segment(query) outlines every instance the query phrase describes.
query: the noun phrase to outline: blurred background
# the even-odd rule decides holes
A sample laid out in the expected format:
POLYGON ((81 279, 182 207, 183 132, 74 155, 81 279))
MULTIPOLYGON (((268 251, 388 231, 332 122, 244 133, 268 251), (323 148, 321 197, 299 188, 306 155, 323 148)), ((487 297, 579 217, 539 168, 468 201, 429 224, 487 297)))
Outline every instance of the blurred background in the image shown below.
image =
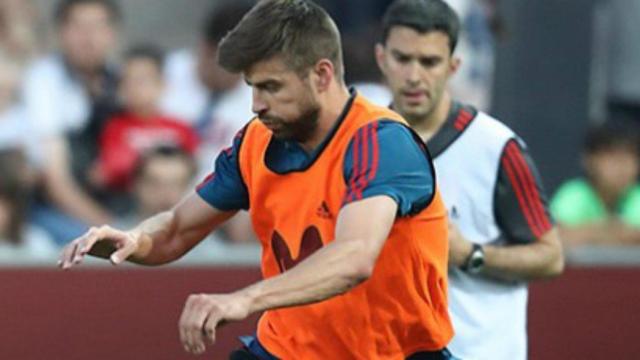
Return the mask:
MULTIPOLYGON (((167 209, 210 174, 217 154, 231 144, 233 136, 251 117, 251 92, 238 76, 226 73, 215 64, 217 43, 253 3, 249 0, 138 0, 112 1, 0 0, 0 282, 4 290, 0 302, 5 318, 0 327, 0 359, 109 359, 185 359, 178 341, 176 322, 187 294, 233 290, 259 278, 259 251, 246 214, 240 214, 174 265, 152 270, 129 266, 115 271, 102 261, 89 261, 88 266, 65 275, 54 268, 61 247, 91 226, 108 223, 125 229, 154 213, 167 209)), ((631 314, 640 310, 640 190, 638 186, 640 103, 640 0, 449 0, 461 17, 464 32, 457 52, 464 64, 450 85, 455 97, 490 113, 511 127, 526 141, 547 189, 551 211, 561 228, 569 267, 564 277, 532 286, 530 302, 530 354, 532 359, 603 358, 633 359, 640 349, 635 337, 640 327, 631 314)), ((390 0, 318 0, 335 18, 343 34, 347 81, 376 102, 387 105, 391 100, 374 61, 373 48, 379 36, 379 20, 390 0)), ((230 349, 239 345, 234 336, 253 332, 252 321, 223 328, 220 342, 206 357, 223 360, 230 349)))

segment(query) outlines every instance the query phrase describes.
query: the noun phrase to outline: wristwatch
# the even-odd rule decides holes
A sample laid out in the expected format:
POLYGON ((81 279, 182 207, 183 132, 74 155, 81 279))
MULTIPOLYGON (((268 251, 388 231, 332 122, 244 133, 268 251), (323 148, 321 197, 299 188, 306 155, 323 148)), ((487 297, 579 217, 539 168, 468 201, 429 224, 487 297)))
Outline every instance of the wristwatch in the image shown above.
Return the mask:
POLYGON ((471 252, 461 267, 462 270, 471 274, 476 274, 480 272, 483 268, 485 263, 485 256, 484 251, 481 245, 473 243, 471 252))

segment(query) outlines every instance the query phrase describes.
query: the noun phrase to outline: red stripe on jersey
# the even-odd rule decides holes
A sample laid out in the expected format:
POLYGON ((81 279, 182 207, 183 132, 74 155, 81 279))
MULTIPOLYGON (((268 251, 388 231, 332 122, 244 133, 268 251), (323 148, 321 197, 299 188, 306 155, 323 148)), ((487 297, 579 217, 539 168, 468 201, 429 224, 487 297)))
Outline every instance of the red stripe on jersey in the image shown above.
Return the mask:
POLYGON ((540 232, 535 221, 533 216, 528 206, 526 201, 524 187, 520 182, 516 174, 515 170, 509 155, 508 148, 507 146, 507 156, 503 156, 502 161, 502 165, 505 171, 514 190, 519 204, 522 212, 526 221, 534 236, 538 237, 540 232))
POLYGON ((369 182, 374 179, 377 172, 379 160, 379 148, 377 131, 378 129, 378 124, 377 122, 373 124, 372 135, 372 160, 371 165, 372 167, 368 179, 369 182))
POLYGON ((205 178, 201 183, 196 186, 196 190, 200 190, 202 188, 207 184, 212 181, 215 177, 215 172, 214 172, 205 177, 205 178))
POLYGON ((454 127, 459 131, 463 131, 469 123, 473 117, 473 115, 465 110, 464 109, 460 111, 454 123, 454 127))
POLYGON ((544 207, 540 198, 537 185, 530 169, 524 158, 520 149, 514 141, 511 148, 511 152, 518 167, 523 173, 523 181, 528 191, 531 195, 530 200, 530 204, 541 231, 541 236, 552 227, 550 220, 545 212, 544 207))
POLYGON ((361 132, 357 131, 354 137, 353 144, 353 158, 352 175, 350 181, 349 190, 347 196, 347 202, 352 201, 354 196, 354 190, 356 186, 356 179, 358 178, 360 169, 360 152, 361 132))
POLYGON ((367 185, 366 173, 369 166, 369 145, 371 141, 371 124, 368 124, 358 132, 364 132, 364 137, 362 147, 362 155, 361 168, 358 177, 356 187, 354 191, 356 199, 362 199, 362 191, 367 185))

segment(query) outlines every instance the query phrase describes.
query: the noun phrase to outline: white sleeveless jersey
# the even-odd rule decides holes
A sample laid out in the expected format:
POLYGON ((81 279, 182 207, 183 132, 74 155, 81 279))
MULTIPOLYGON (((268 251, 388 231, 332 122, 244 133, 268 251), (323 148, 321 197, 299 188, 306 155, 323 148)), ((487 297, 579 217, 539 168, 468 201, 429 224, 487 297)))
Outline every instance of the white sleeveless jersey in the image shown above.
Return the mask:
MULTIPOLYGON (((449 213, 449 217, 466 239, 479 244, 498 243, 502 233, 496 221, 494 209, 494 194, 499 170, 501 154, 508 141, 517 137, 508 127, 483 112, 479 112, 476 116, 452 143, 434 159, 438 185, 449 213)), ((526 282, 512 283, 500 282, 476 275, 471 275, 456 268, 449 268, 449 307, 456 335, 448 347, 455 356, 465 360, 517 360, 526 359, 527 347, 526 322, 527 290, 526 282)))

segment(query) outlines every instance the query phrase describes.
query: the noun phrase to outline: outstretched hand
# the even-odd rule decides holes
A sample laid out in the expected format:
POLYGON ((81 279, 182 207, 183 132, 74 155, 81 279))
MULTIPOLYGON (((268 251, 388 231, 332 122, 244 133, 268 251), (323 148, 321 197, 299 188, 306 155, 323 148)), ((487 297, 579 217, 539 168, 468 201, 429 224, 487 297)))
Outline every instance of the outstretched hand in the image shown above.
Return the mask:
POLYGON ((109 226, 103 226, 101 227, 93 227, 81 236, 75 239, 64 248, 58 262, 58 266, 65 270, 77 265, 81 264, 85 256, 99 243, 104 243, 114 249, 109 258, 114 265, 118 265, 135 253, 139 246, 137 238, 133 233, 115 229, 109 226))
POLYGON ((239 293, 222 295, 214 294, 202 294, 192 295, 188 297, 179 322, 179 326, 180 338, 185 351, 195 354, 200 354, 205 351, 206 343, 214 344, 216 339, 216 329, 227 322, 243 320, 249 316, 250 311, 250 307, 248 299, 239 293))

